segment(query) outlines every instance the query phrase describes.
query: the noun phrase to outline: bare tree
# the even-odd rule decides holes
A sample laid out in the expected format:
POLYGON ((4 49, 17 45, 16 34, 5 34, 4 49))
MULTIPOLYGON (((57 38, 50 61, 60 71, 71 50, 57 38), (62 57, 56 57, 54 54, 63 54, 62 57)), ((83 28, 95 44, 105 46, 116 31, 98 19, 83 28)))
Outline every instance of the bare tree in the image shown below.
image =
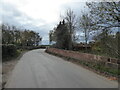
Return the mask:
POLYGON ((113 54, 115 56, 114 54, 119 55, 118 52, 118 46, 117 42, 118 44, 117 40, 114 39, 116 38, 111 35, 113 34, 109 32, 116 30, 118 28, 119 30, 120 24, 120 2, 88 2, 90 3, 86 3, 86 4, 90 10, 90 15, 93 21, 91 22, 95 23, 91 26, 92 30, 101 30, 102 32, 101 34, 97 35, 97 38, 100 38, 96 41, 100 41, 100 43, 104 45, 101 46, 101 49, 103 49, 104 54, 105 52, 112 55, 113 54), (110 53, 113 52, 112 54, 110 53))
POLYGON ((52 41, 54 41, 56 42, 56 33, 55 35, 56 28, 52 29, 54 30, 50 30, 49 35, 49 42, 51 45, 52 41))
POLYGON ((120 18, 120 2, 88 2, 90 3, 86 3, 86 4, 90 10, 91 17, 94 19, 95 26, 98 27, 96 26, 102 27, 106 27, 104 28, 109 27, 109 28, 116 27, 120 27, 120 22, 119 24, 120 18))
POLYGON ((71 50, 73 45, 73 44, 76 38, 75 37, 75 30, 77 22, 76 20, 76 16, 73 11, 74 10, 68 9, 66 12, 65 18, 67 26, 68 29, 71 37, 71 42, 70 40, 71 44, 70 43, 71 50))
MULTIPOLYGON (((85 37, 85 41, 86 45, 87 45, 89 38, 90 33, 92 29, 91 28, 92 24, 92 20, 89 16, 88 14, 84 14, 80 17, 79 24, 81 29, 84 33, 85 37)), ((86 50, 87 52, 87 48, 86 46, 86 50)))

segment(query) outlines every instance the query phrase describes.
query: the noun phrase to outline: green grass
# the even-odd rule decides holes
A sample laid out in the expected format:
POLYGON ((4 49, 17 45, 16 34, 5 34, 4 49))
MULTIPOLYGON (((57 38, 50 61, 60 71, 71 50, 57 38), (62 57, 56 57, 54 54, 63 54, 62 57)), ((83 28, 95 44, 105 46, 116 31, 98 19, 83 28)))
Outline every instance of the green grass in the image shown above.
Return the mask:
POLYGON ((79 63, 88 67, 97 71, 102 72, 100 73, 105 73, 109 75, 117 77, 119 74, 120 76, 120 70, 118 69, 110 68, 104 65, 100 64, 96 64, 92 62, 92 63, 89 62, 79 61, 79 63))

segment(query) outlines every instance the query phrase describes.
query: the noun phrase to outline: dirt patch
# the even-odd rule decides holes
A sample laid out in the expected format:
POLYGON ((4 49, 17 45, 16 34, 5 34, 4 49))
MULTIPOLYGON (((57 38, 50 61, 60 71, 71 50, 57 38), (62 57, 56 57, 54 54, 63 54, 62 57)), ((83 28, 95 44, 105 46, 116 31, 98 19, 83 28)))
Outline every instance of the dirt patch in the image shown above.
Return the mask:
POLYGON ((15 65, 17 64, 18 60, 12 60, 10 61, 4 62, 2 66, 2 86, 3 88, 6 83, 8 79, 10 74, 14 68, 15 65))

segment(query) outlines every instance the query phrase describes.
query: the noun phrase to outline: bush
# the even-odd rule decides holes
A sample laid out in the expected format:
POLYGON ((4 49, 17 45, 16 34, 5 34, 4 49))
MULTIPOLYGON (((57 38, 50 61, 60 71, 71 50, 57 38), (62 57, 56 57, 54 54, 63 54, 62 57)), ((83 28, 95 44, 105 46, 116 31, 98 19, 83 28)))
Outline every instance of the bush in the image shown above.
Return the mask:
POLYGON ((17 50, 16 46, 12 44, 7 45, 3 44, 5 45, 2 45, 2 59, 7 59, 5 58, 13 57, 17 55, 17 50))

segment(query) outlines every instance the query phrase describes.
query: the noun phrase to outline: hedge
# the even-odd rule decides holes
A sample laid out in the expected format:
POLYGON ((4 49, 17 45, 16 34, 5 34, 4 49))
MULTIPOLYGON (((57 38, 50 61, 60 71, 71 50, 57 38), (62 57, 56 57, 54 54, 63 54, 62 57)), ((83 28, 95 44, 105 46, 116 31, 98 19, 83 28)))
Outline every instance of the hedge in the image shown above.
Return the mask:
POLYGON ((17 50, 16 46, 12 44, 8 44, 8 45, 3 44, 2 47, 2 59, 5 59, 11 57, 16 56, 17 52, 17 50))

